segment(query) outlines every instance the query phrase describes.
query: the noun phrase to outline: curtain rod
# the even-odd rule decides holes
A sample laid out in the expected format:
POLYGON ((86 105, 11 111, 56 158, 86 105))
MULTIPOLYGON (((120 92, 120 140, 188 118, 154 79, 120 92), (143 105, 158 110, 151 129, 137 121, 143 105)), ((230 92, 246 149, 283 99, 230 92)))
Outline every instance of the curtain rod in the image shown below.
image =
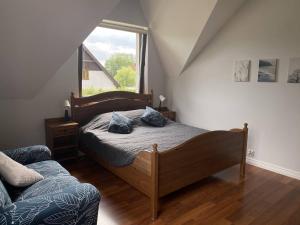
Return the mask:
POLYGON ((98 25, 102 27, 115 29, 127 31, 131 32, 147 34, 148 33, 148 29, 147 27, 139 26, 125 23, 117 22, 108 20, 104 20, 98 25))

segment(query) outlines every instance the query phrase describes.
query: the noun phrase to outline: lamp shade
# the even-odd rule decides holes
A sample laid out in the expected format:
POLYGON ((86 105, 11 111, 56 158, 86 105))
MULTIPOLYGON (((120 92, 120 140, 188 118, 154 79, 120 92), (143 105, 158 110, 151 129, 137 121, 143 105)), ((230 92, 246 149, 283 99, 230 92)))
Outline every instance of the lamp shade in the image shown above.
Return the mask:
POLYGON ((164 102, 166 99, 166 97, 162 95, 160 95, 159 98, 161 102, 164 102))
POLYGON ((68 109, 71 107, 69 100, 65 100, 64 105, 65 108, 68 109))

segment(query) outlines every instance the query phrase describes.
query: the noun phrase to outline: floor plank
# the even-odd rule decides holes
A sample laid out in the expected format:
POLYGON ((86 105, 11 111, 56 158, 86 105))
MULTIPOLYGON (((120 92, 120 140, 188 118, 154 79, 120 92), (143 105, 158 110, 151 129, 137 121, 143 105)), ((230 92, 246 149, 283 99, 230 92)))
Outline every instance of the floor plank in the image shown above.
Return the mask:
POLYGON ((63 162, 63 165, 75 176, 82 182, 86 182, 91 183, 99 189, 102 195, 98 218, 98 225, 202 225, 258 225, 262 224, 267 225, 300 225, 300 181, 264 170, 253 166, 247 165, 247 173, 246 178, 242 181, 239 180, 239 167, 236 166, 215 175, 167 196, 161 200, 161 213, 156 221, 151 221, 149 201, 148 198, 88 158, 83 157, 72 161, 63 162))

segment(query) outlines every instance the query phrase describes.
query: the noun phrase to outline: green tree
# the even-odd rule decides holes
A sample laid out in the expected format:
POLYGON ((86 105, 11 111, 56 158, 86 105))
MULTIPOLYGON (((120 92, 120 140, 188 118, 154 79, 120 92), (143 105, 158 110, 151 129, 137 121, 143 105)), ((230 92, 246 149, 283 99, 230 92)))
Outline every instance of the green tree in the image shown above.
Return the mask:
POLYGON ((123 67, 117 71, 117 72, 114 78, 117 80, 121 87, 131 87, 135 86, 136 82, 136 71, 130 66, 126 67, 123 67))
POLYGON ((105 63, 105 67, 112 76, 115 77, 118 71, 123 67, 133 66, 135 65, 134 60, 134 58, 132 54, 120 53, 116 53, 111 56, 111 57, 107 59, 105 63))

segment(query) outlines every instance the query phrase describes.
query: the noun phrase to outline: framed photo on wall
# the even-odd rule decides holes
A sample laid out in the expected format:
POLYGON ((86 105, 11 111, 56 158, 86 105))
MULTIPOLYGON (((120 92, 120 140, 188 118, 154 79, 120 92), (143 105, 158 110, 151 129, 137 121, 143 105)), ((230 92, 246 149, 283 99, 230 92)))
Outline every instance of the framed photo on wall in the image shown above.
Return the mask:
POLYGON ((278 60, 276 59, 262 59, 260 60, 259 61, 258 79, 258 82, 276 82, 277 78, 277 72, 278 60))
POLYGON ((237 60, 236 62, 235 60, 234 74, 234 78, 235 82, 247 82, 251 79, 249 79, 250 65, 250 60, 237 60))
POLYGON ((290 61, 288 77, 288 83, 300 83, 300 57, 296 58, 291 58, 290 61))

